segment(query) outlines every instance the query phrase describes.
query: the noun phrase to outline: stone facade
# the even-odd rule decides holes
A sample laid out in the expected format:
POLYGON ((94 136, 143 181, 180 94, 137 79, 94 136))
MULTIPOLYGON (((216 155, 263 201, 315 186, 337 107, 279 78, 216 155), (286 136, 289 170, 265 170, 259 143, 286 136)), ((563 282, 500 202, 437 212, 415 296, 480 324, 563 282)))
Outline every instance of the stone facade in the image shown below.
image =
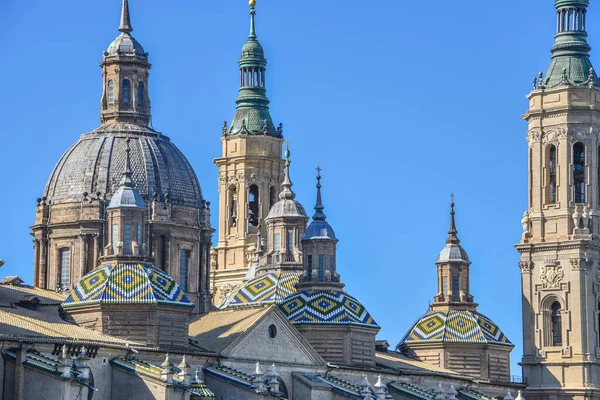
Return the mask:
POLYGON ((524 117, 528 124, 528 208, 522 219, 523 233, 521 243, 516 246, 520 254, 523 298, 523 329, 524 351, 522 365, 529 386, 527 398, 537 400, 589 399, 600 397, 600 208, 600 111, 600 81, 591 66, 585 28, 587 0, 556 1, 558 19, 556 41, 552 51, 552 63, 547 75, 534 79, 534 88, 528 96, 529 108, 524 117))
POLYGON ((125 1, 119 35, 105 52, 101 65, 103 72, 103 92, 101 102, 101 127, 84 135, 61 157, 49 179, 43 195, 38 201, 35 224, 31 227, 34 240, 34 284, 41 288, 68 291, 87 273, 97 267, 106 247, 111 239, 108 235, 107 207, 118 187, 130 142, 132 178, 135 186, 144 199, 148 212, 142 227, 146 254, 153 258, 158 268, 181 280, 181 259, 188 261, 187 289, 189 296, 201 311, 206 311, 211 300, 209 282, 211 234, 209 203, 204 201, 197 177, 187 160, 168 138, 148 126, 151 117, 148 93, 149 62, 148 55, 133 37, 127 2, 125 1))

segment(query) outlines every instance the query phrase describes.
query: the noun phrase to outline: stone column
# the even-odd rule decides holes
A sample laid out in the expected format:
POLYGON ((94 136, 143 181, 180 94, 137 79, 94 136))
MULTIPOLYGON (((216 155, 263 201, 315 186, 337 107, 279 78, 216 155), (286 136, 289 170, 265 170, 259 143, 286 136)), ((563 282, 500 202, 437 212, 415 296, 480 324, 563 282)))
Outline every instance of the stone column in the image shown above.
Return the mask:
POLYGON ((48 241, 45 237, 40 240, 40 252, 39 267, 40 275, 39 280, 41 288, 48 289, 47 273, 48 263, 47 264, 48 256, 48 241))
POLYGON ((40 253, 39 242, 38 238, 33 240, 34 256, 34 286, 36 287, 40 287, 40 280, 39 261, 40 263, 39 257, 40 253))
POLYGON ((97 267, 99 263, 98 259, 99 259, 100 248, 99 247, 99 234, 97 233, 93 235, 93 264, 92 268, 96 268, 97 267))
POLYGON ((87 272, 87 235, 83 234, 79 234, 80 241, 79 245, 80 265, 80 273, 78 279, 78 280, 82 278, 87 272))

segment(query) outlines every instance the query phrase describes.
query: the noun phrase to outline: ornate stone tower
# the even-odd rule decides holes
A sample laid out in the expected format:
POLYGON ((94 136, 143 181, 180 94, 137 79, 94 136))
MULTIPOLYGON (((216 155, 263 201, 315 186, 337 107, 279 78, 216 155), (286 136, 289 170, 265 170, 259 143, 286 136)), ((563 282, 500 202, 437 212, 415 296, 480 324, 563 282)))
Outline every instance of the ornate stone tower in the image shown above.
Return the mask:
POLYGON ((127 142, 125 170, 119 187, 113 196, 107 209, 109 223, 108 230, 110 240, 101 259, 102 265, 85 275, 73 289, 62 305, 62 310, 78 324, 102 333, 143 343, 168 346, 187 347, 189 316, 194 307, 180 287, 170 276, 154 267, 152 260, 145 254, 144 233, 144 222, 146 211, 143 197, 135 188, 131 175, 129 138, 127 142))
POLYGON ((264 219, 277 200, 285 162, 281 158, 283 138, 282 126, 275 128, 270 115, 268 106, 269 101, 266 95, 266 62, 263 49, 255 33, 255 1, 251 0, 250 35, 242 50, 240 61, 240 93, 236 101, 237 107, 233 121, 229 127, 225 123, 223 128, 222 145, 222 157, 214 160, 219 170, 219 238, 217 246, 213 252, 212 271, 216 305, 221 301, 219 294, 241 283, 251 263, 259 229, 263 237, 266 233, 264 219))
POLYGON ((181 151, 164 135, 150 127, 151 111, 148 90, 149 63, 148 54, 133 36, 128 1, 123 0, 119 30, 120 34, 105 51, 101 65, 103 76, 100 118, 103 124, 93 131, 83 134, 63 155, 52 172, 36 210, 36 220, 31 232, 34 238, 34 286, 48 289, 69 290, 85 275, 96 267, 112 239, 107 208, 121 186, 122 175, 126 162, 130 164, 130 181, 144 201, 145 211, 141 229, 131 227, 136 240, 144 246, 145 254, 153 259, 156 267, 174 277, 200 311, 206 310, 211 301, 209 281, 211 236, 210 212, 193 169, 181 151))
POLYGON ((438 366, 456 371, 466 375, 492 381, 508 382, 510 377, 510 353, 514 347, 495 323, 490 319, 476 310, 478 306, 470 293, 470 261, 466 251, 460 244, 455 222, 454 202, 451 206, 450 228, 445 246, 441 251, 436 262, 438 274, 438 291, 428 312, 417 321, 401 341, 397 347, 404 355, 438 366))
POLYGON ((317 198, 313 220, 306 230, 302 239, 303 271, 296 286, 297 292, 289 296, 280 304, 280 308, 289 320, 305 337, 319 354, 327 361, 349 365, 371 366, 375 364, 375 339, 380 328, 366 309, 359 301, 343 290, 344 286, 337 271, 337 246, 338 240, 332 227, 326 220, 321 195, 321 183, 320 168, 318 168, 317 183, 317 198))
POLYGON ((528 208, 522 220, 523 232, 521 243, 516 246, 520 254, 520 266, 522 275, 524 347, 522 366, 529 385, 528 399, 590 399, 600 397, 600 242, 600 95, 599 80, 590 63, 586 29, 587 0, 556 0, 557 31, 552 52, 552 61, 547 74, 535 78, 532 92, 528 95, 529 109, 524 118, 528 124, 528 208))

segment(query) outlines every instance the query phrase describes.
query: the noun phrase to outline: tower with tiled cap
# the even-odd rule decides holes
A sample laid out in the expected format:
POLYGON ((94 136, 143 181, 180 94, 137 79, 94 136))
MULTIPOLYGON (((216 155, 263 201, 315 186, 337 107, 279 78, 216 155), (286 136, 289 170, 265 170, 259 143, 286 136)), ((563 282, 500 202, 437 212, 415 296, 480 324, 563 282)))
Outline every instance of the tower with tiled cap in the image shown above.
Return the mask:
POLYGON ((130 151, 128 138, 127 143, 127 155, 122 180, 107 209, 110 241, 105 250, 105 256, 101 257, 102 264, 84 276, 72 290, 62 305, 62 309, 79 325, 110 335, 142 343, 186 347, 189 316, 194 307, 182 289, 170 276, 154 267, 151 258, 147 256, 143 223, 146 210, 143 199, 132 181, 129 155, 130 151))
POLYGON ((436 261, 438 290, 430 309, 413 325, 396 348, 407 356, 467 375, 487 380, 508 382, 510 378, 510 353, 514 346, 492 320, 477 311, 478 306, 473 300, 470 290, 470 268, 471 262, 459 239, 455 220, 454 197, 450 213, 450 227, 447 240, 436 261))
POLYGON ((320 168, 318 168, 317 183, 317 198, 313 220, 306 230, 302 239, 303 269, 299 282, 296 286, 296 292, 288 297, 280 304, 280 308, 289 320, 306 338, 320 355, 327 361, 349 365, 375 365, 375 338, 380 328, 366 309, 359 301, 344 291, 344 286, 337 271, 336 258, 336 246, 338 241, 332 228, 326 220, 321 194, 321 181, 320 168))
POLYGON ((303 269, 303 255, 301 241, 305 233, 308 216, 302 204, 295 199, 296 195, 292 189, 293 185, 290 176, 290 152, 288 148, 285 153, 286 158, 284 179, 278 201, 273 205, 264 221, 267 233, 265 241, 258 231, 253 265, 248 272, 246 280, 240 287, 233 290, 220 305, 220 309, 282 303, 284 299, 295 291, 295 286, 303 269))
POLYGON ((250 2, 250 34, 242 49, 242 54, 239 60, 240 86, 235 115, 231 124, 224 123, 222 134, 222 156, 214 161, 219 170, 219 237, 217 245, 213 251, 212 272, 216 303, 218 304, 226 293, 226 289, 241 284, 251 263, 259 228, 264 238, 266 234, 266 225, 264 221, 270 209, 276 202, 283 176, 284 162, 282 158, 283 129, 274 125, 269 109, 269 100, 266 95, 267 77, 267 63, 262 46, 257 39, 255 23, 255 0, 250 2))
POLYGON ((82 135, 62 156, 51 173, 43 193, 38 200, 35 223, 31 228, 34 239, 34 286, 46 289, 70 290, 89 272, 95 268, 102 257, 110 255, 112 240, 107 208, 118 198, 124 200, 121 188, 122 173, 127 159, 129 163, 128 183, 135 186, 139 197, 135 200, 147 210, 133 229, 142 232, 145 255, 154 257, 155 266, 176 279, 201 312, 207 311, 211 303, 209 280, 210 252, 212 233, 209 205, 203 198, 202 191, 195 172, 183 154, 168 137, 153 129, 151 122, 151 105, 148 93, 150 63, 148 54, 134 37, 128 0, 122 0, 118 36, 103 53, 102 67, 102 92, 100 104, 101 127, 82 135))
POLYGON ((598 267, 600 263, 600 100, 600 81, 592 66, 587 31, 591 21, 588 15, 589 0, 556 0, 556 32, 550 65, 546 76, 540 75, 534 78, 532 91, 528 94, 529 108, 523 117, 528 123, 528 190, 527 205, 521 221, 523 230, 521 241, 516 247, 520 254, 520 266, 522 280, 523 356, 521 364, 529 385, 528 399, 538 400, 550 398, 588 399, 600 397, 600 293, 598 267))

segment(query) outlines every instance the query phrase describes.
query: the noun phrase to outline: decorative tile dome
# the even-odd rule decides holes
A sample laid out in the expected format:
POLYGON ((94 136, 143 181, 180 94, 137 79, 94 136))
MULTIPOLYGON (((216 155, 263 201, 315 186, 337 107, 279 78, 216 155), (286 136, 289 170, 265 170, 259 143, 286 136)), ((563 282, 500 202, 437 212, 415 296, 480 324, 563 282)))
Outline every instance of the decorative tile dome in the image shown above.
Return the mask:
POLYGON ((53 204, 83 201, 85 191, 92 197, 98 192, 110 199, 119 187, 126 160, 126 139, 131 138, 131 171, 135 187, 147 203, 156 191, 159 201, 168 199, 170 203, 200 208, 203 199, 200 185, 193 169, 181 151, 165 136, 145 126, 123 123, 102 126, 89 133, 82 135, 79 140, 66 151, 54 168, 47 183, 44 194, 53 204))
POLYGON ((292 324, 319 324, 350 325, 361 326, 379 329, 379 327, 365 307, 357 299, 342 291, 335 291, 318 290, 314 291, 304 291, 298 292, 288 297, 280 306, 280 308, 292 324))
POLYGON ((465 311, 452 310, 448 311, 430 311, 417 321, 397 346, 398 348, 404 345, 425 343, 451 343, 494 344, 512 346, 512 344, 496 324, 484 315, 477 312, 465 310, 465 311))
POLYGON ((61 306, 66 309, 72 309, 78 307, 99 304, 162 304, 186 307, 194 307, 180 287, 169 275, 155 268, 151 263, 133 263, 107 263, 95 269, 84 276, 71 292, 61 306))
POLYGON ((266 274, 260 275, 250 280, 227 296, 220 306, 221 309, 268 304, 279 304, 296 291, 295 286, 299 280, 300 273, 292 272, 275 272, 266 274))

